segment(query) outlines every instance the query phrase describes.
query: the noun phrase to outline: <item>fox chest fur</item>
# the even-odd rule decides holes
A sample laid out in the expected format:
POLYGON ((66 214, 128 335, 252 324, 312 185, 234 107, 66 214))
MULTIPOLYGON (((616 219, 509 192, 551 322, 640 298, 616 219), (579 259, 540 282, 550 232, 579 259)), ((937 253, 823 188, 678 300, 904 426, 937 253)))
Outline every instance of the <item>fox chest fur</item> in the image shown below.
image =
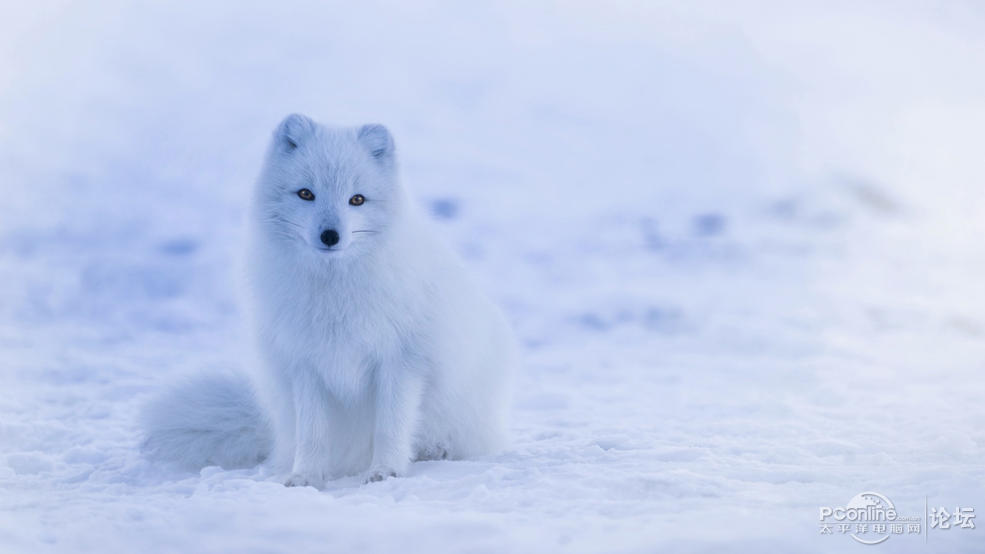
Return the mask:
MULTIPOLYGON (((317 263, 306 264, 260 277, 269 281, 263 288, 265 296, 257 299, 257 323, 266 344, 261 345, 275 371, 310 372, 317 376, 332 394, 341 398, 358 398, 370 385, 375 371, 383 364, 401 364, 408 371, 424 371, 427 343, 420 340, 430 320, 426 299, 433 294, 423 282, 414 283, 414 276, 387 266, 366 267, 357 262, 325 264, 317 263), (414 286, 414 294, 407 294, 408 286, 414 286)), ((261 267, 285 267, 268 262, 261 267)))

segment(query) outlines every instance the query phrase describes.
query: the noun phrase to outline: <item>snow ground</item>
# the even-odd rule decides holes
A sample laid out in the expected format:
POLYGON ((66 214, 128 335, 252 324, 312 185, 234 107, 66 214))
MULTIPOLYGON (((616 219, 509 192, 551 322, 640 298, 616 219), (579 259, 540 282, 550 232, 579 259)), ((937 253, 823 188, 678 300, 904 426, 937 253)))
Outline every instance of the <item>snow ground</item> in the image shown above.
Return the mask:
POLYGON ((985 398, 984 187, 980 152, 985 124, 985 11, 978 4, 802 3, 559 4, 526 2, 451 4, 148 4, 105 2, 97 6, 69 3, 5 4, 0 30, 0 552, 267 552, 288 551, 841 552, 855 548, 902 552, 982 552, 983 530, 952 529, 864 548, 845 536, 818 536, 818 506, 843 504, 865 489, 889 495, 901 513, 922 515, 925 502, 985 508, 985 398), (238 270, 245 204, 269 131, 292 110, 337 123, 385 122, 396 133, 406 183, 507 311, 525 347, 510 450, 485 460, 416 463, 408 477, 367 485, 341 479, 322 492, 268 482, 259 470, 177 473, 140 458, 136 414, 148 397, 180 374, 242 365, 238 270))

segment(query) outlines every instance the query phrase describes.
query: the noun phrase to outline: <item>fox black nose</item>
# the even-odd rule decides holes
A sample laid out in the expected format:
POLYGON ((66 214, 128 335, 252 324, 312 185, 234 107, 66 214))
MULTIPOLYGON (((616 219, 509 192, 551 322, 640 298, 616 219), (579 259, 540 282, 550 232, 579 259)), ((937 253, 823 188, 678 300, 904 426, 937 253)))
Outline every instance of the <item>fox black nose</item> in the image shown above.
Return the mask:
POLYGON ((338 233, 335 229, 330 229, 322 232, 320 236, 320 239, 325 245, 330 247, 338 243, 340 238, 338 233))

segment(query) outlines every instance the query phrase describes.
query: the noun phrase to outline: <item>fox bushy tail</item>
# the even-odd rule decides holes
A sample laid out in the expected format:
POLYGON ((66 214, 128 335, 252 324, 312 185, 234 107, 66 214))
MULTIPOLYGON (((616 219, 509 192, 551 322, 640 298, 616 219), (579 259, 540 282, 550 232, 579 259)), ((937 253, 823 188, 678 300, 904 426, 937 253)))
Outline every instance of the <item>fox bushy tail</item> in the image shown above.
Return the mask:
POLYGON ((218 465, 226 469, 252 467, 266 459, 272 447, 272 434, 269 423, 261 408, 249 379, 244 375, 217 373, 192 377, 176 384, 154 399, 146 406, 142 416, 144 435, 142 450, 149 458, 174 464, 184 468, 196 470, 209 465, 218 465))

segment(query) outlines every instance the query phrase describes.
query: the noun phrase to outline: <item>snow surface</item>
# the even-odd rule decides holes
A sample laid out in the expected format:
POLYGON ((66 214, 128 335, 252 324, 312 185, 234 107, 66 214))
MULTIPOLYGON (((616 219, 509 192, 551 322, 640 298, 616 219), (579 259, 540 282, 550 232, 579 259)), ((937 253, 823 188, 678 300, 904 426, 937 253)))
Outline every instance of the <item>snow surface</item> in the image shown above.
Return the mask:
POLYGON ((677 3, 408 2, 400 4, 106 3, 4 3, 0 30, 0 552, 534 552, 843 552, 983 552, 984 531, 953 529, 865 548, 845 536, 818 536, 818 506, 843 504, 872 489, 892 498, 901 513, 923 515, 924 503, 985 508, 985 293, 983 133, 985 129, 985 14, 980 4, 687 2, 677 3), (269 132, 282 116, 295 110, 340 125, 383 121, 397 136, 405 182, 510 316, 526 349, 514 411, 514 443, 503 454, 478 460, 416 463, 407 477, 366 485, 342 479, 323 490, 284 487, 255 470, 178 473, 141 458, 136 414, 147 398, 181 374, 243 366, 238 278, 246 202, 269 132))

